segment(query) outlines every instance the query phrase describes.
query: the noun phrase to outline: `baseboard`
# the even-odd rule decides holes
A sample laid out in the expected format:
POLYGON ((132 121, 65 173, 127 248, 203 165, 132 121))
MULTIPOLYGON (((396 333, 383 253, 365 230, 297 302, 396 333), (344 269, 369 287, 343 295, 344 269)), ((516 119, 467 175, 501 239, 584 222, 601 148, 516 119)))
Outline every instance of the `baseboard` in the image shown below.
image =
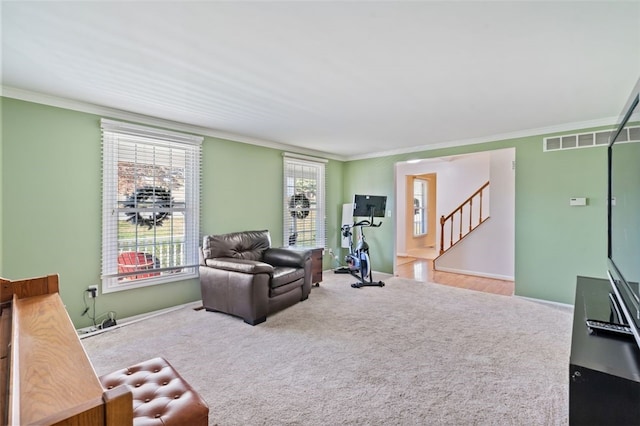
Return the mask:
POLYGON ((551 301, 543 299, 534 298, 522 296, 515 295, 512 297, 516 297, 521 299, 539 303, 549 305, 555 307, 565 308, 573 310, 574 309, 574 305, 559 302, 551 301))
POLYGON ((196 308, 202 306, 202 300, 199 301, 191 302, 143 314, 133 316, 121 319, 117 319, 117 324, 108 328, 102 329, 98 329, 97 327, 93 326, 81 328, 76 330, 81 340, 82 339, 99 334, 141 321, 148 319, 170 312, 180 309, 191 307, 196 308))
POLYGON ((492 274, 474 271, 470 271, 452 268, 441 267, 437 267, 435 270, 437 271, 468 275, 496 279, 510 281, 515 281, 514 276, 509 276, 496 274, 492 274))

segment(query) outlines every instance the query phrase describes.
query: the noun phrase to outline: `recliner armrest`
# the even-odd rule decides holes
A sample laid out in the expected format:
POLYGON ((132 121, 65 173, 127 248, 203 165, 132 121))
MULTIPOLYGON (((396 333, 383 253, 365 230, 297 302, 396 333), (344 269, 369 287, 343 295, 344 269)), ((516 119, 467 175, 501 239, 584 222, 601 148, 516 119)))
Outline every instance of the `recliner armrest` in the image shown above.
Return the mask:
POLYGON ((305 266, 305 262, 311 257, 311 250, 302 250, 283 248, 268 248, 263 254, 263 261, 271 265, 278 266, 286 266, 303 268, 305 266))
POLYGON ((229 258, 214 258, 212 259, 205 259, 205 265, 212 268, 249 274, 258 274, 263 273, 272 274, 274 270, 273 266, 263 262, 245 259, 229 258))

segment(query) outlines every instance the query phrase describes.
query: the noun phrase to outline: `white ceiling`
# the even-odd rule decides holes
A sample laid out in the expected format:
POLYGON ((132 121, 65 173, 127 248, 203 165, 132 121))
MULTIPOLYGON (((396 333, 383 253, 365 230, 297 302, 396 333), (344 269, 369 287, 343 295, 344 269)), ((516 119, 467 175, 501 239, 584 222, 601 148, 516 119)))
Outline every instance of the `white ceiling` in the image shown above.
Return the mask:
POLYGON ((2 82, 4 95, 18 97, 36 93, 189 124, 232 139, 293 147, 300 152, 331 154, 335 158, 350 159, 469 143, 579 124, 598 124, 617 116, 640 73, 640 0, 623 2, 525 2, 343 1, 253 2, 126 1, 122 2, 2 1, 2 82))

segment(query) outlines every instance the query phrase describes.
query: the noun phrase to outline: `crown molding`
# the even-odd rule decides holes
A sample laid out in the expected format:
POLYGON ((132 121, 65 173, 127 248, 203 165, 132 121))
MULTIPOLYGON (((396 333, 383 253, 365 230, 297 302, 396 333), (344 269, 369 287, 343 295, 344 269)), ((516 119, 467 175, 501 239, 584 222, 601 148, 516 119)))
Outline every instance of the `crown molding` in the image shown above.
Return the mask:
POLYGON ((430 151, 438 149, 450 148, 512 139, 516 139, 534 136, 541 136, 549 134, 568 132, 584 129, 608 126, 614 126, 619 117, 610 117, 608 118, 578 122, 568 123, 552 126, 525 130, 470 139, 450 141, 402 149, 392 150, 363 155, 350 156, 346 158, 346 161, 353 161, 357 160, 375 158, 420 152, 430 151))
POLYGON ((223 131, 159 118, 95 104, 60 97, 7 86, 0 86, 0 96, 76 111, 93 114, 115 119, 124 120, 146 125, 165 128, 173 130, 248 144, 301 154, 341 161, 345 161, 345 158, 334 154, 302 148, 295 146, 223 131))
POLYGON ((1 96, 51 106, 123 120, 190 133, 285 151, 340 161, 344 162, 429 151, 484 143, 564 132, 597 127, 614 125, 619 117, 611 117, 602 119, 570 123, 560 125, 538 128, 462 140, 457 140, 377 152, 362 155, 342 156, 326 152, 307 149, 281 143, 218 130, 159 118, 89 103, 6 86, 0 86, 1 96))

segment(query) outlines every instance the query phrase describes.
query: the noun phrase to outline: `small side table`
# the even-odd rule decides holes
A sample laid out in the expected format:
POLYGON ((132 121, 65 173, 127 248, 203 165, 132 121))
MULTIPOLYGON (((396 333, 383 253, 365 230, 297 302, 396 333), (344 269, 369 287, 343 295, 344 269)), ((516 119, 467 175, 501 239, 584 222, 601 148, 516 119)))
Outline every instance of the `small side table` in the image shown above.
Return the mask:
POLYGON ((324 248, 317 248, 311 249, 312 269, 312 285, 318 287, 320 282, 322 282, 323 278, 322 272, 323 270, 323 254, 324 248))
POLYGON ((293 246, 289 246, 288 249, 295 250, 307 251, 311 252, 311 273, 312 275, 311 279, 312 287, 319 287, 319 283, 323 281, 323 248, 304 248, 293 246))

